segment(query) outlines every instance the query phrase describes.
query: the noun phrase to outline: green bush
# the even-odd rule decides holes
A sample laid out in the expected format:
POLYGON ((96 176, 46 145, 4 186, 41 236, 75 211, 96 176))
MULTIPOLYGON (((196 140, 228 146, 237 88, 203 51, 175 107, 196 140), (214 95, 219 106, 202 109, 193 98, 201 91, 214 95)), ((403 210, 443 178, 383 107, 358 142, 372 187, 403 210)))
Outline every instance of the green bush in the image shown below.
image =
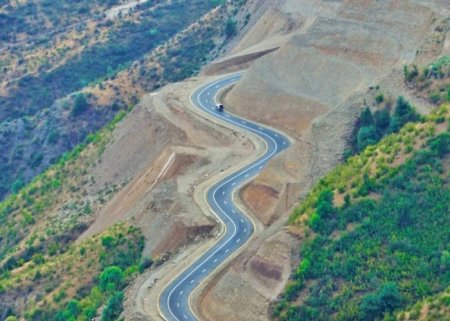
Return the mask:
POLYGON ((111 292, 109 293, 119 290, 122 286, 124 281, 124 277, 123 272, 119 267, 115 266, 112 266, 108 267, 100 274, 99 279, 99 286, 102 291, 107 292, 111 292))
POLYGON ((85 95, 82 93, 78 94, 77 94, 75 98, 73 107, 71 111, 71 115, 72 117, 76 117, 83 113, 89 108, 89 104, 87 100, 85 95))
POLYGON ((237 33, 237 26, 236 21, 235 21, 231 18, 230 18, 226 21, 225 28, 225 34, 227 38, 231 38, 235 36, 237 33))
POLYGON ((102 316, 101 320, 104 321, 113 321, 117 319, 120 315, 123 308, 123 304, 124 296, 123 292, 116 292, 108 301, 102 313, 102 316))

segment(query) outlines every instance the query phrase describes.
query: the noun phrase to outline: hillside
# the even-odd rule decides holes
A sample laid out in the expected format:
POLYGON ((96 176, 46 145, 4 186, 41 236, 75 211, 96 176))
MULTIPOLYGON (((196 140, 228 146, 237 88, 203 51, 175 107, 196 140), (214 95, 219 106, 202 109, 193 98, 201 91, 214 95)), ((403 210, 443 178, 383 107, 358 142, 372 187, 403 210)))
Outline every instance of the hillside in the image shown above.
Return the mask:
POLYGON ((157 303, 163 288, 221 236, 222 228, 204 198, 209 187, 264 152, 266 146, 251 134, 223 124, 192 106, 191 95, 200 87, 235 71, 242 71, 243 79, 219 95, 227 111, 285 132, 291 140, 290 148, 270 161, 256 178, 245 184, 233 198, 255 223, 253 238, 197 288, 191 298, 192 307, 202 320, 220 321, 319 320, 446 320, 448 305, 449 274, 448 207, 450 37, 450 10, 447 0, 382 1, 260 0, 108 0, 84 1, 0 0, 0 176, 0 320, 102 320, 161 320, 157 303))
MULTIPOLYGON (((155 197, 157 206, 165 208, 170 202, 174 207, 162 213, 154 207, 154 216, 137 214, 141 198, 156 206, 148 194, 160 189, 160 193, 167 193, 167 186, 172 189, 180 175, 192 175, 185 170, 194 170, 194 178, 207 165, 207 175, 213 171, 208 165, 218 160, 200 152, 217 144, 216 140, 221 139, 221 154, 233 156, 229 140, 221 131, 205 133, 205 125, 192 127, 187 115, 177 105, 173 94, 154 103, 136 105, 145 92, 194 74, 229 41, 225 22, 241 4, 230 2, 222 7, 209 1, 147 1, 126 14, 96 17, 87 24, 49 34, 45 40, 35 41, 32 34, 29 40, 6 45, 0 54, 13 60, 19 58, 21 64, 4 65, 3 81, 1 137, 2 194, 5 199, 0 204, 0 218, 3 224, 0 230, 0 320, 13 315, 22 320, 89 320, 97 316, 103 320, 116 319, 122 311, 124 296, 121 290, 152 264, 151 255, 159 264, 173 251, 202 237, 209 237, 214 226, 208 218, 191 215, 199 210, 189 203, 192 198, 191 185, 181 186, 182 191, 163 197, 155 197), (133 198, 136 203, 121 206, 117 217, 96 220, 101 212, 108 213, 123 192, 137 182, 132 179, 140 174, 146 171, 147 189, 141 189, 133 198), (110 268, 123 277, 119 285, 110 288, 101 285, 101 275, 110 268), (33 69, 33 54, 48 55, 47 65, 33 69), (167 157, 173 159, 174 168, 161 177, 160 172, 167 161, 167 157), (177 213, 179 217, 164 224, 154 222, 165 218, 166 212, 177 213), (179 118, 185 122, 184 128, 166 113, 179 109, 179 118), (62 43, 68 46, 64 51, 55 50, 62 43), (195 136, 186 142, 186 130, 195 136), (176 232, 178 236, 176 241, 169 235, 176 232), (35 95, 51 95, 42 100, 35 95), (200 141, 205 147, 195 147, 200 141)), ((28 23, 37 24, 48 14, 39 7, 42 3, 29 1, 2 6, 2 13, 9 17, 23 6, 38 5, 38 16, 30 15, 28 23)), ((61 10, 62 17, 76 6, 83 6, 83 17, 105 8, 93 2, 67 3, 67 7, 50 9, 61 10)), ((49 30, 65 23, 63 19, 49 30)))
MULTIPOLYGON (((450 219, 449 167, 450 137, 449 105, 445 105, 420 123, 409 123, 397 134, 391 134, 375 145, 368 146, 360 155, 352 157, 325 176, 312 190, 290 217, 291 230, 302 238, 300 250, 300 262, 293 274, 279 303, 275 305, 273 313, 277 320, 390 320, 396 315, 401 321, 405 314, 398 312, 424 298, 445 291, 450 284, 448 257, 449 242, 447 225, 450 219)), ((414 319, 410 312, 409 318, 414 319)))
POLYGON ((22 34, 14 26, 29 30, 38 30, 37 35, 24 34, 16 45, 5 45, 0 53, 0 64, 2 71, 0 79, 0 103, 3 109, 0 117, 1 163, 0 198, 19 189, 36 175, 51 165, 65 152, 70 150, 88 135, 105 125, 118 112, 136 104, 145 92, 151 91, 169 82, 178 81, 196 73, 202 65, 216 56, 219 48, 229 40, 225 32, 225 23, 239 4, 232 2, 225 6, 216 7, 210 0, 195 0, 188 3, 184 1, 145 1, 126 13, 116 15, 102 14, 115 8, 116 1, 80 2, 58 2, 58 6, 52 6, 45 2, 31 1, 20 3, 13 2, 2 6, 3 22, 8 32, 4 34, 8 39, 22 34), (8 19, 20 19, 12 24, 8 19), (75 11, 80 14, 69 15, 75 11))
MULTIPOLYGON (((234 46, 229 54, 214 61, 205 68, 205 74, 210 75, 241 69, 246 70, 242 80, 223 95, 223 103, 236 114, 277 128, 290 136, 294 142, 286 152, 270 162, 260 175, 244 187, 240 195, 243 204, 260 229, 254 239, 243 252, 199 291, 198 310, 204 320, 271 320, 271 302, 277 299, 298 264, 298 249, 303 242, 285 229, 285 224, 293 210, 317 182, 348 156, 358 151, 353 139, 360 113, 368 107, 374 112, 394 108, 398 97, 402 96, 422 114, 428 114, 445 100, 445 90, 439 91, 441 100, 437 102, 429 100, 428 89, 435 91, 446 86, 448 79, 422 73, 429 65, 450 53, 448 20, 449 10, 446 1, 321 1, 313 0, 291 1, 247 1, 246 7, 253 13, 247 26, 234 42, 234 46), (431 86, 419 93, 414 81, 405 81, 404 65, 409 69, 416 65, 424 82, 431 86), (243 306, 239 303, 251 297, 251 304, 243 306)), ((378 139, 389 129, 363 125, 360 135, 361 149, 373 139, 378 139)))

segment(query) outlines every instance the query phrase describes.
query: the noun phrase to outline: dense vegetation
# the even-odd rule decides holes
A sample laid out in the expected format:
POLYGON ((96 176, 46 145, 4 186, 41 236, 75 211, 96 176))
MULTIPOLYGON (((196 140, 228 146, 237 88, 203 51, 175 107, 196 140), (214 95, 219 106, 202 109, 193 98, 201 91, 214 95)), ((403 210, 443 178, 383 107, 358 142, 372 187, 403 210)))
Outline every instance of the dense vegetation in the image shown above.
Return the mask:
MULTIPOLYGON (((118 226, 100 238, 89 240, 78 246, 71 244, 87 227, 91 220, 92 208, 99 206, 111 197, 113 190, 109 188, 86 199, 88 185, 90 181, 86 169, 96 161, 110 139, 115 126, 127 114, 121 111, 110 124, 100 131, 87 137, 86 141, 69 153, 63 155, 57 163, 26 186, 0 204, 0 217, 2 224, 0 231, 0 317, 10 314, 25 316, 27 320, 50 320, 66 307, 74 297, 83 309, 88 307, 91 314, 97 311, 96 307, 109 300, 110 296, 118 293, 104 293, 96 289, 96 275, 110 266, 118 266, 127 276, 133 274, 136 268, 126 272, 132 266, 138 264, 143 240, 139 231, 133 227, 118 226)), ((78 320, 85 320, 80 313, 78 320)), ((144 261, 142 266, 149 266, 144 261)))
POLYGON ((122 305, 124 297, 122 290, 133 275, 151 266, 151 259, 141 259, 141 254, 144 244, 144 239, 140 231, 136 228, 124 225, 118 225, 99 236, 75 246, 71 245, 62 253, 50 255, 34 254, 31 262, 21 269, 2 274, 0 278, 0 296, 5 300, 11 300, 24 295, 28 295, 21 312, 16 311, 12 305, 2 313, 3 317, 22 317, 26 320, 41 321, 91 320, 99 314, 99 308, 104 305, 100 320, 105 321, 116 320, 122 311, 122 305), (31 281, 34 285, 30 295, 27 288, 31 281))
MULTIPOLYGON (((450 286, 450 264, 449 257, 450 243, 448 225, 450 214, 449 164, 450 140, 449 109, 447 105, 418 124, 408 123, 396 134, 391 134, 375 145, 368 146, 360 155, 349 158, 344 165, 339 166, 317 184, 290 219, 295 231, 304 237, 300 250, 301 260, 278 303, 274 306, 273 315, 279 320, 391 320, 405 318, 405 313, 395 314, 401 310, 412 305, 423 298, 443 291, 450 286)), ((409 320, 416 320, 409 314, 409 320)))
MULTIPOLYGON (((351 150, 347 153, 348 156, 363 151, 367 146, 375 144, 388 134, 397 132, 407 123, 417 121, 421 118, 415 111, 413 107, 402 97, 398 98, 392 117, 388 106, 375 111, 374 114, 367 106, 363 109, 359 117, 350 140, 350 146, 351 150)), ((384 99, 381 93, 376 99, 380 102, 384 99)))

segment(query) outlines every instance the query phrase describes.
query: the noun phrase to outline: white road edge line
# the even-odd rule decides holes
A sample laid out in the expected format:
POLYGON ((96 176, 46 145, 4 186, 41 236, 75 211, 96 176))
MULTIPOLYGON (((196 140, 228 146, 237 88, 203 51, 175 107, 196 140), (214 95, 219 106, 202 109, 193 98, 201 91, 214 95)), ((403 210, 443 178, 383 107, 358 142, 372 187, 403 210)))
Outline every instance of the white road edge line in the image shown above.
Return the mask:
MULTIPOLYGON (((214 190, 213 195, 213 199, 216 205, 225 216, 232 222, 234 229, 232 236, 225 241, 224 243, 202 262, 180 281, 175 285, 168 295, 166 303, 169 311, 176 320, 179 320, 174 314, 170 307, 169 301, 172 295, 176 288, 180 286, 183 282, 206 262, 226 245, 233 239, 237 232, 237 227, 234 222, 227 214, 219 205, 215 197, 214 197, 218 189, 219 188, 227 184, 232 180, 233 180, 240 175, 239 170, 235 175, 231 175, 232 177, 224 182, 214 190)), ((256 132, 272 141, 275 147, 277 145, 276 141, 273 138, 266 134, 250 127, 242 125, 248 123, 244 121, 240 124, 235 121, 231 119, 228 122, 244 128, 251 132, 256 132)), ((272 157, 279 149, 275 148, 270 154, 262 156, 258 159, 252 164, 252 168, 253 168, 264 162, 272 157)), ((197 100, 200 106, 208 113, 208 109, 198 98, 197 100)), ((210 84, 201 90, 197 97, 199 98, 204 91, 214 84, 210 84)), ((216 89, 220 87, 220 85, 216 85, 216 89)), ((219 259, 215 258, 214 263, 219 259)), ((223 81, 225 79, 221 79, 219 82, 223 81)), ((240 222, 243 222, 242 218, 240 222)), ((240 76, 235 78, 240 78, 240 76)), ((181 296, 182 290, 180 294, 181 296)))

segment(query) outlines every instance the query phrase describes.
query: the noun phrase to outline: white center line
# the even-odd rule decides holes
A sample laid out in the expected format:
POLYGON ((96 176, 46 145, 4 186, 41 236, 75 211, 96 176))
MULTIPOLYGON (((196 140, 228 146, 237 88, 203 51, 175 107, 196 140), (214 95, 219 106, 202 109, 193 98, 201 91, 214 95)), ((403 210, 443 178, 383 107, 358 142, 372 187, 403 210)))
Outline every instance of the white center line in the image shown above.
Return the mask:
POLYGON ((262 165, 258 168, 261 169, 265 166, 262 165))
POLYGON ((180 307, 180 305, 178 301, 177 303, 177 307, 180 307))
POLYGON ((225 253, 227 253, 231 250, 227 249, 226 248, 225 253))
POLYGON ((244 232, 247 232, 247 229, 244 229, 244 232))
POLYGON ((235 210, 232 209, 232 213, 235 214, 236 214, 235 210))
POLYGON ((224 190, 222 194, 225 195, 225 191, 224 190))
POLYGON ((245 176, 245 178, 249 177, 250 174, 247 173, 245 176))
POLYGON ((236 243, 239 243, 240 241, 240 239, 238 239, 237 238, 236 243))
POLYGON ((191 284, 194 283, 195 280, 193 278, 190 282, 191 284))
POLYGON ((183 293, 183 291, 180 291, 179 293, 180 297, 183 293))
POLYGON ((224 201, 224 204, 227 205, 228 204, 227 201, 224 201))
POLYGON ((184 313, 183 315, 184 319, 188 320, 186 319, 188 319, 186 315, 184 313))
POLYGON ((216 260, 215 258, 213 262, 216 263, 218 261, 217 257, 216 260))
POLYGON ((244 219, 239 220, 241 221, 241 223, 245 222, 242 220, 244 219))
POLYGON ((205 273, 206 271, 206 269, 204 269, 203 268, 202 273, 205 273))
POLYGON ((235 186, 236 184, 236 182, 234 182, 233 181, 232 186, 235 186))

